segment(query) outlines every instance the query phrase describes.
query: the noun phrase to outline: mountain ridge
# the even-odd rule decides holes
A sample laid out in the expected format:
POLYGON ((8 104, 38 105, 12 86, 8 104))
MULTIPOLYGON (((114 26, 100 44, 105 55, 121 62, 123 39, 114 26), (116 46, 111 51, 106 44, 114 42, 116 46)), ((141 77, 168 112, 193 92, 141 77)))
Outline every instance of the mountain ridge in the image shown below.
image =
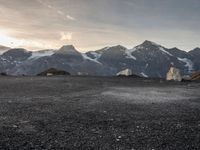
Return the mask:
POLYGON ((112 76, 119 72, 128 68, 132 70, 138 75, 152 77, 165 77, 168 70, 171 65, 173 65, 181 70, 181 74, 189 74, 200 69, 200 64, 199 59, 200 53, 200 49, 198 48, 188 52, 186 52, 175 47, 173 48, 167 48, 157 43, 146 40, 141 44, 131 49, 129 49, 121 45, 112 46, 103 48, 95 51, 91 51, 84 53, 79 52, 73 45, 64 45, 58 50, 34 51, 34 52, 23 49, 11 49, 1 55, 0 56, 0 72, 5 72, 12 75, 18 75, 22 74, 29 75, 34 75, 42 71, 52 67, 64 70, 76 75, 78 74, 89 75, 112 76))

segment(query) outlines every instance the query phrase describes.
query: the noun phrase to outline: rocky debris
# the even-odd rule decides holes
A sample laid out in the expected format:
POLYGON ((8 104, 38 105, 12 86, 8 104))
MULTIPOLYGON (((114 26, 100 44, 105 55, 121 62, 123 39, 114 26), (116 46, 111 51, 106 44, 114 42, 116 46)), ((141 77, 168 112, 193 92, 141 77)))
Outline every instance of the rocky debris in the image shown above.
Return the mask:
POLYGON ((169 81, 173 81, 171 80, 176 81, 180 81, 178 82, 182 81, 182 79, 181 75, 180 70, 174 67, 171 67, 168 73, 167 74, 166 80, 169 81))
POLYGON ((69 76, 70 77, 54 77, 50 78, 38 77, 6 77, 1 79, 0 86, 0 98, 1 102, 0 109, 0 150, 14 150, 35 149, 39 150, 50 149, 62 150, 66 149, 73 150, 85 149, 89 150, 93 149, 110 150, 158 150, 175 149, 177 150, 200 149, 199 137, 200 119, 199 83, 194 83, 190 84, 164 81, 160 84, 160 80, 141 80, 130 78, 113 78, 69 76), (103 95, 99 93, 113 91, 122 97, 103 95), (141 103, 143 98, 149 103, 141 103), (122 87, 117 89, 113 87, 122 87), (150 96, 156 94, 156 97, 150 96))
POLYGON ((63 75, 70 75, 70 73, 63 70, 58 70, 54 68, 50 68, 50 69, 44 71, 38 74, 37 76, 50 76, 63 75))

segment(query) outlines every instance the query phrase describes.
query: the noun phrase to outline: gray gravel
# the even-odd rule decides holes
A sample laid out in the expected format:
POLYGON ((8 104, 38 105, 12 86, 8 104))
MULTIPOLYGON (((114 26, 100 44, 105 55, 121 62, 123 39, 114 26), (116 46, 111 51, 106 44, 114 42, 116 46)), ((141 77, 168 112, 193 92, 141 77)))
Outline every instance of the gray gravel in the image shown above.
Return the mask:
POLYGON ((111 78, 95 77, 0 77, 0 149, 5 150, 41 149, 84 150, 144 150, 200 150, 200 83, 181 83, 169 82, 158 80, 149 80, 129 78, 119 78, 115 77, 111 78))

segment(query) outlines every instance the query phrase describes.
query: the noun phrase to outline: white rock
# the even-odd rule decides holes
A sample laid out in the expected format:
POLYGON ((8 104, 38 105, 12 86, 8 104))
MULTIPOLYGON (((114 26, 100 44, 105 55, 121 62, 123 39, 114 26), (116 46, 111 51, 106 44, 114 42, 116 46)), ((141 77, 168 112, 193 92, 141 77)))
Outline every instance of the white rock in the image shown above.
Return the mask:
POLYGON ((117 76, 121 76, 119 75, 124 76, 128 76, 132 75, 132 70, 128 69, 124 69, 126 70, 123 70, 118 73, 117 72, 117 76))
POLYGON ((180 72, 180 70, 174 67, 171 67, 168 73, 167 74, 166 80, 167 79, 169 81, 173 80, 176 81, 181 81, 182 79, 180 72))

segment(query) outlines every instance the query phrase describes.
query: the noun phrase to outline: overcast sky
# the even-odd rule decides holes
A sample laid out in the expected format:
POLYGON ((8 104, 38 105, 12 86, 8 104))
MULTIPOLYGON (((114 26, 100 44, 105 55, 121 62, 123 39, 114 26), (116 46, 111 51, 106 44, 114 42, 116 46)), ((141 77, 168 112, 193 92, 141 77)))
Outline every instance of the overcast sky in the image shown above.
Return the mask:
POLYGON ((196 47, 200 47, 200 0, 0 0, 0 44, 13 47, 23 47, 32 50, 51 48, 58 48, 64 45, 73 44, 78 49, 82 51, 95 50, 107 46, 117 45, 121 44, 129 48, 131 48, 141 43, 145 40, 151 40, 169 48, 172 47, 177 47, 184 50, 190 50, 196 47))

